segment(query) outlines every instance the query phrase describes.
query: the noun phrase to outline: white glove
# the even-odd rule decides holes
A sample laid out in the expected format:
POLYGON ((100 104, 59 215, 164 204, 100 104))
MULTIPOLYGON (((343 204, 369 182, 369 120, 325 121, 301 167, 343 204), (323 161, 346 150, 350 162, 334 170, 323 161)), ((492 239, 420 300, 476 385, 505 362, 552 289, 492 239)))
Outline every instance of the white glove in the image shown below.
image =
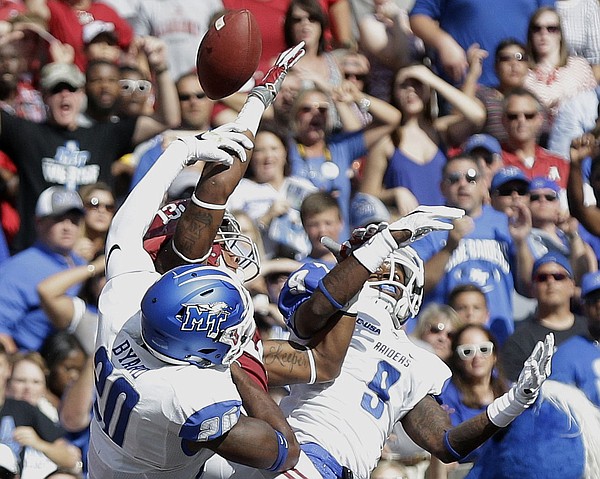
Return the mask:
POLYGON ((540 341, 537 343, 532 353, 526 361, 517 381, 513 387, 505 394, 488 406, 487 411, 488 416, 491 422, 499 427, 505 427, 510 423, 536 400, 542 385, 551 373, 551 362, 554 351, 554 337, 553 333, 549 333, 545 338, 544 342, 540 341))
POLYGON ((340 262, 348 257, 354 250, 362 245, 377 233, 387 228, 389 224, 386 222, 379 223, 371 223, 365 227, 355 228, 351 233, 350 238, 341 244, 326 235, 320 239, 320 242, 334 254, 338 262, 340 262))
POLYGON ((453 230, 453 224, 442 220, 452 220, 462 217, 465 213, 462 209, 440 206, 420 206, 414 210, 371 237, 364 245, 354 250, 353 254, 359 262, 371 272, 374 273, 380 265, 391 252, 398 248, 403 247, 433 231, 440 230, 453 230), (410 239, 398 244, 393 236, 392 231, 408 230, 411 234, 410 239))
POLYGON ((400 247, 404 246, 415 241, 433 231, 440 230, 449 230, 453 229, 452 223, 442 220, 452 220, 464 217, 465 211, 457 208, 442 206, 419 206, 405 216, 390 224, 388 229, 392 231, 407 230, 411 232, 411 237, 406 241, 398 245, 400 247))
POLYGON ((196 136, 179 137, 178 140, 182 141, 188 148, 187 158, 185 164, 187 166, 194 164, 198 160, 209 162, 226 164, 230 166, 234 163, 236 155, 242 163, 247 160, 246 150, 251 150, 254 146, 252 141, 242 133, 247 130, 238 124, 234 123, 228 123, 219 127, 196 136))
POLYGON ((290 68, 298 62, 305 53, 304 47, 305 43, 302 41, 297 45, 281 53, 278 57, 274 64, 265 75, 262 80, 258 82, 254 88, 250 91, 249 96, 254 96, 258 98, 262 101, 266 108, 271 105, 276 96, 279 92, 282 84, 290 68))

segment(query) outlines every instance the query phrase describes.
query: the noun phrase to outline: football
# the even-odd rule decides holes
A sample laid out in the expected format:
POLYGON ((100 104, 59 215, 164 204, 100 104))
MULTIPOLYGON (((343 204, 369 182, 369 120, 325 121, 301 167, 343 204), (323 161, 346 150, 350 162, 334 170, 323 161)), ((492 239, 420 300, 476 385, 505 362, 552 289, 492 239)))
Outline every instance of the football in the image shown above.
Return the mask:
POLYGON ((244 9, 230 11, 219 17, 212 24, 200 43, 197 55, 197 72, 200 83, 208 97, 214 100, 218 100, 237 92, 252 76, 256 70, 262 51, 262 39, 258 23, 250 11, 244 9))

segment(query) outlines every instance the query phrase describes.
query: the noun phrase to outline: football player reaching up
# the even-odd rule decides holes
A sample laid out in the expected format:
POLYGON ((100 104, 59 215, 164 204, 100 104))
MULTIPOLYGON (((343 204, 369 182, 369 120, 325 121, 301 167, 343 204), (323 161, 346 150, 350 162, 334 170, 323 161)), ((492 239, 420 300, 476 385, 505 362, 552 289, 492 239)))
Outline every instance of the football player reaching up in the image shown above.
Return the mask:
MULTIPOLYGON (((398 420, 414 442, 445 462, 453 462, 465 456, 502 428, 506 426, 536 400, 541 386, 549 374, 554 342, 552 334, 539 342, 526 362, 517 382, 506 394, 489 405, 485 412, 453 428, 446 412, 434 398, 450 375, 449 369, 438 357, 412 344, 402 329, 403 322, 417 313, 422 299, 423 263, 409 245, 420 234, 430 231, 423 220, 439 207, 421 207, 376 234, 364 246, 352 251, 355 271, 370 277, 358 295, 344 306, 333 284, 327 282, 326 268, 318 264, 306 264, 290 276, 280 295, 279 306, 300 343, 320 332, 321 325, 302 314, 302 304, 314 295, 325 295, 347 316, 355 317, 355 329, 338 378, 331 383, 294 385, 280 404, 305 454, 310 458, 320 475, 307 477, 367 479, 380 457, 384 442, 398 420), (392 240, 392 234, 398 230, 408 232, 403 242, 392 240)), ((289 477, 260 471, 264 477, 289 477)), ((295 468, 303 473, 299 463, 295 468)))
MULTIPOLYGON (((206 178, 216 177, 219 169, 240 169, 253 145, 247 135, 248 128, 253 132, 268 101, 274 95, 266 84, 255 88, 240 116, 240 123, 227 125, 195 137, 181 138, 172 143, 129 196, 115 216, 107 238, 107 283, 99 299, 100 321, 94 363, 96 398, 94 418, 92 422, 89 461, 90 478, 115 479, 168 477, 197 478, 206 459, 215 453, 232 460, 260 468, 287 470, 297 462, 298 443, 274 402, 252 382, 234 376, 240 370, 235 361, 254 334, 253 312, 250 299, 240 280, 218 265, 212 266, 189 264, 172 269, 161 275, 143 246, 142 239, 162 201, 164 193, 183 166, 199 159, 207 162, 206 178), (248 417, 241 414, 241 404, 255 416, 248 417)), ((192 196, 193 204, 204 210, 200 246, 209 251, 225 210, 214 198, 192 196)), ((282 54, 284 64, 277 66, 276 82, 284 76, 285 69, 304 53, 300 45, 282 54)), ((199 258, 194 256, 183 260, 193 264, 199 258)), ((174 246, 172 250, 179 258, 183 254, 174 246)), ((188 250, 195 254, 196 243, 188 250)))

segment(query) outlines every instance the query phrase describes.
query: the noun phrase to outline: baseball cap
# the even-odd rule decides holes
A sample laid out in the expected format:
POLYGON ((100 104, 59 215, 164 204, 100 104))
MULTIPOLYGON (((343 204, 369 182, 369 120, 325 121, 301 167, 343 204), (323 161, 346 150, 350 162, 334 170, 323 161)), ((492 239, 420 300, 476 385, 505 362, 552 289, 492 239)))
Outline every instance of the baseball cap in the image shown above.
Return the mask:
POLYGON ((83 40, 84 44, 88 44, 101 35, 114 39, 115 45, 117 42, 117 35, 115 29, 115 25, 112 23, 99 20, 95 20, 83 26, 83 40))
POLYGON ((77 192, 61 186, 52 186, 42 192, 37 201, 35 212, 36 216, 40 218, 50 216, 57 216, 72 211, 77 211, 83 215, 85 211, 82 200, 77 192))
POLYGON ((9 446, 5 444, 0 444, 0 468, 3 468, 15 475, 19 473, 19 467, 17 462, 17 458, 9 446))
POLYGON ((560 194, 560 187, 556 182, 545 177, 536 177, 531 180, 530 187, 530 191, 541 189, 552 189, 555 193, 560 194))
POLYGON ((350 224, 352 228, 363 227, 371 223, 377 223, 390 220, 390 214, 386 206, 376 197, 372 195, 364 193, 356 193, 351 201, 350 208, 350 224))
POLYGON ((555 263, 559 265, 565 269, 568 273, 570 277, 573 277, 573 271, 570 263, 568 259, 563 255, 559 253, 555 252, 550 252, 537 259, 534 263, 532 271, 532 277, 534 277, 538 269, 543 265, 549 263, 555 263))
POLYGON ((597 272, 588 273, 583 276, 581 286, 581 295, 583 299, 590 294, 600 290, 600 271, 595 271, 597 272))
POLYGON ((488 151, 495 154, 501 154, 502 151, 501 146, 497 139, 492 136, 488 134, 475 134, 468 139, 464 145, 463 150, 464 153, 470 153, 474 150, 480 148, 486 149, 488 151))
POLYGON ((531 188, 530 181, 524 173, 523 171, 516 167, 505 167, 498 170, 492 179, 491 186, 491 191, 495 191, 503 185, 509 182, 514 181, 520 181, 526 184, 531 188))
POLYGON ((57 84, 64 83, 76 88, 82 88, 85 83, 85 79, 84 75, 74 64, 58 63, 49 63, 44 66, 41 71, 41 77, 40 84, 43 90, 52 90, 57 84))

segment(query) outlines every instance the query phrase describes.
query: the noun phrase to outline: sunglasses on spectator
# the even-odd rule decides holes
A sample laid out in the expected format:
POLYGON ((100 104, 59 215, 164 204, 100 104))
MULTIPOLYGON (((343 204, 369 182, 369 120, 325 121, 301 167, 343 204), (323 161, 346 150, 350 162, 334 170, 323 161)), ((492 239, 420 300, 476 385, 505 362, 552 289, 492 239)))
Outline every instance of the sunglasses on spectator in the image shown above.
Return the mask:
POLYGON ((66 90, 72 93, 77 91, 79 89, 78 88, 74 86, 67 83, 63 82, 59 83, 49 90, 49 94, 54 95, 60 93, 65 90, 66 90))
POLYGON ((122 79, 118 81, 120 86, 122 94, 130 95, 136 92, 143 94, 149 93, 152 87, 151 81, 143 80, 122 79))
POLYGON ((317 17, 313 15, 309 15, 307 16, 292 16, 291 19, 291 23, 293 24, 297 24, 301 23, 305 19, 312 23, 318 22, 319 21, 317 17))
POLYGON ((542 197, 547 201, 552 202, 557 200, 557 195, 548 193, 549 194, 531 194, 529 199, 533 202, 534 201, 540 201, 542 197))
POLYGON ((347 73, 347 71, 344 75, 345 79, 349 80, 350 79, 354 79, 358 81, 365 81, 367 77, 367 74, 347 73))
POLYGON ((536 275, 535 274, 534 281, 537 282, 542 282, 540 283, 547 282, 551 277, 556 281, 563 281, 569 278, 568 274, 564 273, 540 273, 536 275))
POLYGON ((527 58, 524 53, 520 52, 514 52, 516 53, 508 54, 501 54, 497 56, 497 62, 506 62, 514 60, 521 62, 527 61, 527 58))
POLYGON ((91 210, 99 211, 103 207, 108 213, 113 213, 116 208, 114 203, 104 203, 100 201, 98 197, 93 197, 85 203, 85 207, 91 210))
POLYGON ((446 324, 440 322, 440 323, 435 324, 431 324, 429 327, 428 332, 435 335, 442 333, 446 334, 448 336, 452 335, 452 332, 448 330, 446 324))
POLYGON ((467 172, 456 172, 450 173, 445 176, 445 181, 451 185, 454 185, 460 182, 461 179, 463 178, 469 183, 473 184, 477 182, 479 176, 476 170, 472 168, 468 168, 467 172))
POLYGON ((527 185, 510 185, 506 186, 500 186, 496 191, 497 196, 511 196, 515 192, 520 196, 526 196, 529 192, 527 185))
POLYGON ((494 347, 493 343, 490 341, 486 341, 478 344, 465 344, 457 346, 456 350, 459 357, 463 360, 467 360, 473 358, 479 352, 483 357, 488 357, 492 354, 494 347))
POLYGON ((533 33, 539 33, 544 30, 551 34, 556 34, 560 32, 560 26, 558 25, 543 25, 535 24, 537 25, 533 25, 532 30, 533 33))
POLYGON ((531 120, 535 118, 538 114, 538 112, 506 112, 505 114, 506 118, 510 121, 513 121, 518 120, 521 115, 527 120, 531 120))
POLYGON ((329 105, 327 103, 323 103, 315 102, 316 103, 302 105, 300 106, 299 111, 303 113, 308 113, 313 111, 314 110, 318 110, 319 113, 323 114, 327 113, 329 109, 329 105))
POLYGON ((197 99, 204 99, 207 95, 203 92, 199 92, 195 93, 183 93, 179 94, 179 101, 189 101, 193 96, 197 99))

